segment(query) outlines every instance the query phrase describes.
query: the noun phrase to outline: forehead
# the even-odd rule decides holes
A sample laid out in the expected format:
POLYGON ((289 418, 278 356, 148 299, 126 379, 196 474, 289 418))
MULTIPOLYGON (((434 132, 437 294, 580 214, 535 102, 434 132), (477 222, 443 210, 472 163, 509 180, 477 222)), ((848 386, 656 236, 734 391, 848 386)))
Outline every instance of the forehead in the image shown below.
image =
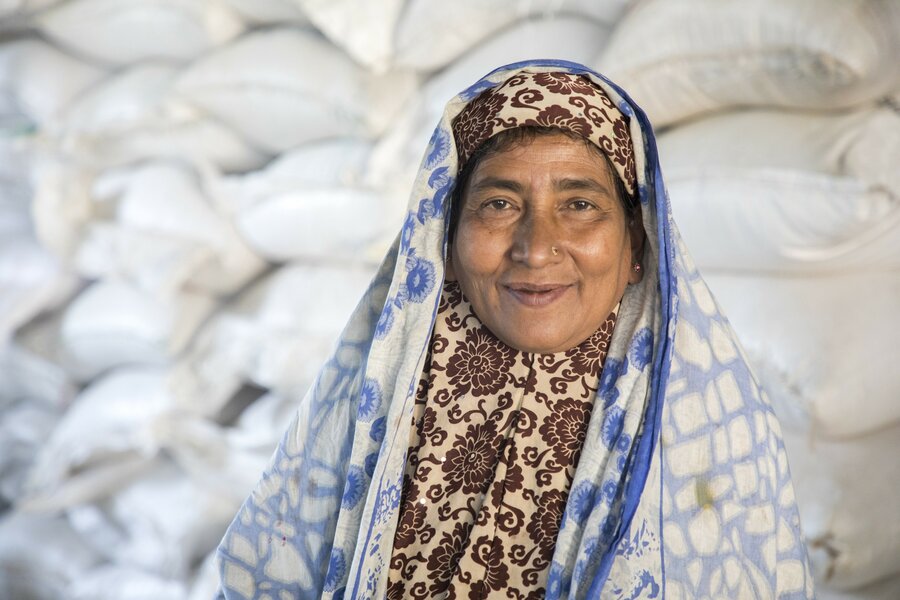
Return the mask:
POLYGON ((517 179, 525 179, 539 176, 556 177, 564 176, 569 177, 575 176, 595 179, 600 182, 610 182, 615 175, 601 150, 585 139, 575 139, 563 133, 538 135, 521 140, 517 140, 489 153, 480 160, 473 170, 471 184, 482 178, 502 176, 517 179))

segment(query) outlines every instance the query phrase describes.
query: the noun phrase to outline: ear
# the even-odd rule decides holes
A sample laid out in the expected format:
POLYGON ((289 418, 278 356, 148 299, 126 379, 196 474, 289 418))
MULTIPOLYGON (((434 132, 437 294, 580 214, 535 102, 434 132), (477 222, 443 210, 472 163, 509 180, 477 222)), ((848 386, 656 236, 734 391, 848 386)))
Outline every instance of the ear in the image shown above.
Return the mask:
POLYGON ((638 204, 635 210, 634 216, 628 225, 631 250, 631 262, 632 266, 636 264, 640 265, 640 270, 631 269, 629 276, 629 283, 636 284, 642 280, 645 266, 644 261, 644 252, 646 241, 646 235, 643 226, 642 213, 640 204, 638 204))

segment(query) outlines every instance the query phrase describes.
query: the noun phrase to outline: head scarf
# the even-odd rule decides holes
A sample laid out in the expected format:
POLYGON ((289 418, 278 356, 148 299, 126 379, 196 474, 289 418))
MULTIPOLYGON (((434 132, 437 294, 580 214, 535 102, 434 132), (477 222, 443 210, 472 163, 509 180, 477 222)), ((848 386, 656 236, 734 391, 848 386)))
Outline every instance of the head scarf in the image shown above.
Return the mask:
POLYGON ((643 282, 628 287, 622 304, 554 552, 546 598, 595 598, 812 597, 812 583, 780 430, 769 403, 750 372, 733 333, 682 244, 674 224, 662 179, 652 130, 644 113, 616 85, 581 65, 557 61, 533 61, 499 68, 450 101, 423 158, 402 230, 281 442, 266 472, 230 526, 218 549, 223 598, 384 598, 398 514, 413 402, 441 292, 447 248, 448 203, 460 161, 450 124, 477 96, 522 74, 571 73, 597 84, 626 118, 632 141, 635 182, 648 241, 643 282))
POLYGON ((636 190, 636 181, 632 142, 627 120, 604 91, 584 76, 561 72, 545 72, 531 73, 523 70, 496 87, 485 91, 466 106, 453 120, 453 133, 461 167, 465 164, 477 148, 493 135, 512 128, 527 126, 550 127, 567 130, 591 141, 605 153, 630 196, 636 190))

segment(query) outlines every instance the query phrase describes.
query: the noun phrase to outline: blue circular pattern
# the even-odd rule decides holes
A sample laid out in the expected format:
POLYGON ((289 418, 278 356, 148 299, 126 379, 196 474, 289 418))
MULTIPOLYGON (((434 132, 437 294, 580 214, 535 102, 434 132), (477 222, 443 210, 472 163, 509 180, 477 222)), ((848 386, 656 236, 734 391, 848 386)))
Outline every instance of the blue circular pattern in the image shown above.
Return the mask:
POLYGON ((375 327, 374 335, 375 339, 382 339, 387 336, 394 322, 394 317, 392 305, 393 301, 392 299, 388 299, 375 327))
POLYGON ((383 393, 377 381, 371 377, 367 377, 364 381, 360 396, 357 414, 357 419, 362 422, 370 422, 378 412, 382 405, 383 399, 383 393))
POLYGON ((362 469, 356 466, 351 466, 348 472, 342 500, 342 507, 346 509, 353 509, 360 501, 365 493, 368 479, 362 469))
POLYGON ((603 405, 605 409, 615 403, 619 396, 619 392, 616 386, 617 381, 620 375, 624 373, 626 365, 622 360, 614 358, 607 358, 602 370, 598 392, 599 397, 603 400, 603 405))
POLYGON ((369 431, 370 438, 377 443, 381 443, 386 433, 386 417, 382 416, 374 421, 369 431))
POLYGON ((376 450, 376 452, 370 453, 366 458, 364 462, 364 466, 365 472, 369 478, 373 477, 375 469, 378 459, 379 454, 376 450))
POLYGON ((616 406, 611 406, 607 411, 602 424, 601 432, 602 440, 608 449, 612 449, 613 445, 617 442, 623 428, 625 412, 620 407, 616 406))
POLYGON ((402 254, 406 254, 408 251, 411 245, 416 226, 416 218, 413 213, 409 213, 407 216, 401 231, 400 248, 402 254))
POLYGON ((432 134, 424 163, 425 169, 432 169, 441 162, 446 159, 450 152, 451 146, 449 134, 442 129, 439 125, 432 134))
POLYGON ((608 480, 603 484, 601 494, 602 501, 607 505, 611 505, 617 496, 619 487, 615 480, 608 480))
POLYGON ((409 301, 417 303, 421 303, 434 288, 435 282, 435 267, 431 262, 418 257, 412 256, 407 259, 407 263, 406 290, 409 301))
POLYGON ((645 327, 638 331, 633 339, 629 354, 630 360, 639 370, 643 370, 651 360, 653 351, 653 334, 651 330, 645 327))
POLYGON ((324 591, 334 591, 339 584, 344 580, 347 569, 346 559, 343 551, 333 547, 328 567, 327 574, 324 584, 324 591))
POLYGON ((562 588, 563 567, 558 563, 554 561, 551 565, 546 586, 546 598, 558 598, 561 596, 562 588))
POLYGON ((594 502, 594 498, 597 491, 597 487, 589 481, 582 481, 574 488, 569 497, 567 513, 576 523, 581 524, 587 515, 594 502))

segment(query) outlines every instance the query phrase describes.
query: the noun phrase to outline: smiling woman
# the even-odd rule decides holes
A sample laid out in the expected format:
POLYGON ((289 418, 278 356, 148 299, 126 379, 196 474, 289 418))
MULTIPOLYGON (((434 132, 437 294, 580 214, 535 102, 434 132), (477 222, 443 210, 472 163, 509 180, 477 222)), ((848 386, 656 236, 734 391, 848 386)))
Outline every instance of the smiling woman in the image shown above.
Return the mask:
POLYGON ((768 403, 742 359, 735 338, 683 248, 671 218, 650 123, 624 93, 600 75, 573 63, 538 61, 498 69, 451 101, 425 155, 402 232, 291 426, 263 478, 230 527, 219 549, 223 598, 590 598, 813 597, 812 584, 779 428, 768 403))

